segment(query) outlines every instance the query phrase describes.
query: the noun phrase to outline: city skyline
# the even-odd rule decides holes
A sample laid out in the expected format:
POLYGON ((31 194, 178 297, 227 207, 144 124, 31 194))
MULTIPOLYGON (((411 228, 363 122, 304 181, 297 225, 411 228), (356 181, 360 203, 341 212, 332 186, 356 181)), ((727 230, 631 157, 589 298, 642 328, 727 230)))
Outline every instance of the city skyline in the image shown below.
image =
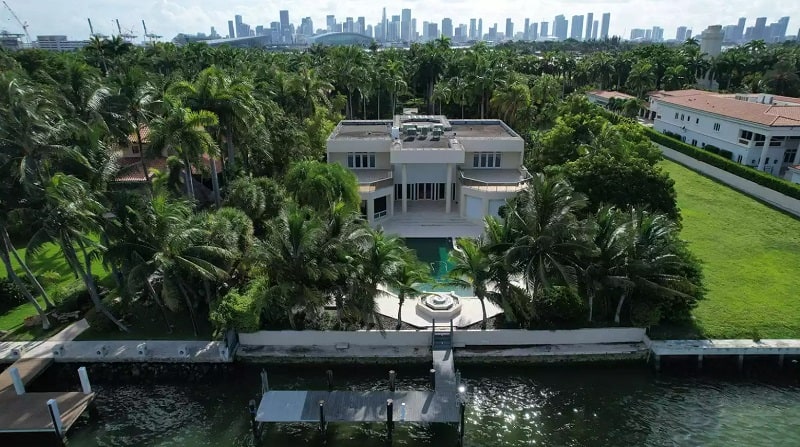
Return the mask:
MULTIPOLYGON (((633 0, 583 1, 532 6, 528 3, 514 0, 494 2, 488 7, 480 2, 466 2, 458 0, 445 0, 436 5, 414 1, 385 5, 361 1, 350 2, 346 5, 337 5, 331 2, 306 8, 307 0, 288 2, 236 1, 226 3, 208 0, 158 0, 144 1, 120 0, 111 5, 95 0, 75 0, 66 5, 60 3, 43 5, 39 2, 21 2, 14 0, 8 3, 27 24, 31 35, 64 34, 74 39, 87 38, 89 33, 86 17, 91 17, 97 33, 117 34, 114 18, 119 18, 124 32, 131 30, 141 36, 141 19, 146 20, 150 31, 161 35, 167 41, 179 33, 209 33, 211 26, 224 36, 228 30, 228 22, 239 14, 254 30, 258 25, 268 28, 272 22, 280 22, 279 10, 288 10, 290 23, 299 28, 302 17, 311 17, 315 30, 326 28, 326 15, 335 15, 338 23, 344 22, 346 17, 364 17, 367 25, 379 24, 385 7, 388 21, 404 9, 410 9, 421 36, 423 22, 437 23, 441 32, 442 19, 451 18, 454 31, 463 23, 469 27, 471 18, 483 19, 483 32, 497 24, 497 32, 505 32, 507 18, 511 19, 515 32, 522 32, 524 20, 528 18, 531 23, 549 22, 552 32, 554 17, 563 14, 569 23, 568 38, 571 33, 572 17, 594 15, 594 20, 600 19, 605 11, 612 14, 609 35, 618 35, 627 39, 632 29, 660 27, 671 31, 683 25, 698 32, 710 25, 728 25, 737 23, 740 17, 747 17, 747 26, 753 26, 757 17, 766 17, 768 25, 784 16, 792 17, 786 35, 795 35, 800 24, 800 4, 777 7, 762 0, 743 1, 739 0, 725 1, 711 0, 703 10, 715 10, 712 14, 702 12, 677 16, 674 11, 693 9, 679 7, 682 3, 690 4, 687 0, 653 1, 647 11, 632 9, 633 0), (719 2, 719 9, 708 6, 719 2)), ((1 27, 11 32, 22 32, 5 12, 1 27)), ((665 33, 665 38, 672 38, 673 31, 665 33)), ((584 22, 583 29, 585 34, 588 23, 584 22)))

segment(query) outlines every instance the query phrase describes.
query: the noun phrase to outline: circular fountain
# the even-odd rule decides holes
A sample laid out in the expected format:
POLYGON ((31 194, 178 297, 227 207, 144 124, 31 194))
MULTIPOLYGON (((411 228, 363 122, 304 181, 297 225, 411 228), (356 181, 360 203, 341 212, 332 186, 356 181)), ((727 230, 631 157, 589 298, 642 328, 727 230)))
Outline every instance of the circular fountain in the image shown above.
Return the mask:
POLYGON ((420 313, 432 319, 441 320, 448 320, 460 314, 461 310, 461 304, 458 296, 451 292, 427 292, 417 303, 417 308, 420 313))

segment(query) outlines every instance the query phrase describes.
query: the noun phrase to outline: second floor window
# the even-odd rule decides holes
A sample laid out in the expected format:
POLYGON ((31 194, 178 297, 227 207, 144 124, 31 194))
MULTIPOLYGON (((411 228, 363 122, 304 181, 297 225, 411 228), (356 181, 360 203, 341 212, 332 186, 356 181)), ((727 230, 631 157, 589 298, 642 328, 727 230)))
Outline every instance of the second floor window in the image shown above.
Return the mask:
POLYGON ((351 152, 347 154, 347 164, 348 168, 375 168, 375 153, 359 152, 351 152))
POLYGON ((720 123, 715 123, 713 126, 714 131, 720 131, 721 127, 720 123))
POLYGON ((501 152, 475 152, 473 158, 473 168, 499 168, 501 165, 501 152))

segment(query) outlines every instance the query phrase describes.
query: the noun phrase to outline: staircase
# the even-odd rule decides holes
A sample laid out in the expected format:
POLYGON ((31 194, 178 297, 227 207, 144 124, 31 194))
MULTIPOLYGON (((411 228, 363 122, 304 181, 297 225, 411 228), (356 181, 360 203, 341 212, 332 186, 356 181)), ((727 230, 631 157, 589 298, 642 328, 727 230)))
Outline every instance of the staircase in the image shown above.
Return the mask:
POLYGON ((442 350, 448 350, 452 349, 453 329, 454 329, 452 319, 447 326, 443 325, 437 327, 435 319, 432 323, 432 342, 431 346, 433 351, 442 350))

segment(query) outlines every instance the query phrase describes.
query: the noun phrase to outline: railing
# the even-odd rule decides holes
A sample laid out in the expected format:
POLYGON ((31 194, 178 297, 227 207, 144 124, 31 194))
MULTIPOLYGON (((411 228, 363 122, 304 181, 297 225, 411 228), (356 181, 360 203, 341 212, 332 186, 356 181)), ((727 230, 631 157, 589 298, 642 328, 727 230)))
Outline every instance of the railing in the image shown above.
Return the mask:
POLYGON ((379 219, 386 216, 387 215, 387 211, 385 210, 377 212, 374 213, 374 219, 379 219))
POLYGON ((359 189, 363 192, 372 192, 383 188, 390 187, 394 187, 393 171, 387 171, 388 177, 373 181, 369 182, 359 182, 359 189))
POLYGON ((515 191, 523 187, 532 177, 524 167, 519 169, 521 177, 518 181, 497 182, 493 182, 471 178, 466 176, 463 171, 459 168, 459 177, 462 186, 479 188, 484 191, 495 192, 515 191))

